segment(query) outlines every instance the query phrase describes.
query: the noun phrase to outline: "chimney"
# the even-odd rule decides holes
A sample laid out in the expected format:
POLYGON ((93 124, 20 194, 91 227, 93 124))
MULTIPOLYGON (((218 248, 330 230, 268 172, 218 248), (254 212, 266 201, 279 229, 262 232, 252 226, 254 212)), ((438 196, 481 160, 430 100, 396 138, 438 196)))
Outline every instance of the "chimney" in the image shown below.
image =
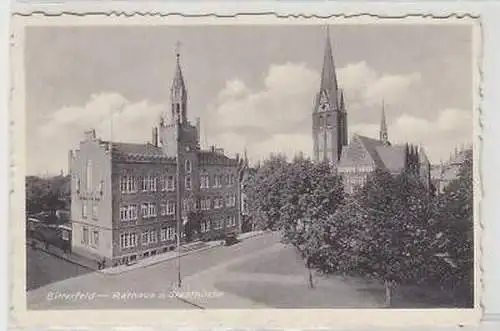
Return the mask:
POLYGON ((85 131, 84 135, 85 137, 85 141, 92 141, 96 139, 96 134, 95 129, 90 129, 86 131, 85 131))
POLYGON ((156 147, 158 147, 158 129, 157 127, 153 127, 152 132, 152 144, 156 147))

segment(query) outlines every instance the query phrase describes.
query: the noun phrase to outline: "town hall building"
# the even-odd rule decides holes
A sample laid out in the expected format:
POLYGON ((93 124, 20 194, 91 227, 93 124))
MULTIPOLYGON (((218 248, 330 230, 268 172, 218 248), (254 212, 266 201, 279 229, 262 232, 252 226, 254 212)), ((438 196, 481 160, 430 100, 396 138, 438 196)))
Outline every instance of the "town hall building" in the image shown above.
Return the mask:
POLYGON ((338 84, 329 34, 327 30, 327 34, 320 87, 315 100, 312 117, 313 149, 313 157, 316 162, 329 162, 333 169, 343 177, 345 192, 351 193, 366 182, 368 175, 377 169, 385 170, 396 176, 404 170, 410 170, 419 175, 424 185, 430 188, 430 163, 423 148, 409 144, 400 144, 394 145, 389 141, 388 130, 385 114, 384 104, 382 106, 380 128, 378 140, 355 133, 348 142, 347 109, 343 91, 338 84))
POLYGON ((242 161, 238 156, 234 158, 227 156, 222 149, 214 147, 204 151, 200 147, 200 123, 199 118, 194 125, 188 120, 188 103, 187 90, 180 63, 180 57, 177 53, 175 73, 170 93, 170 106, 161 115, 158 125, 152 129, 152 141, 142 144, 106 141, 98 138, 94 130, 87 131, 78 149, 70 151, 69 164, 71 175, 71 198, 72 248, 73 252, 98 260, 105 260, 107 266, 132 263, 137 260, 175 249, 179 223, 183 240, 222 238, 225 234, 239 232, 240 216, 240 196, 239 180, 242 161))

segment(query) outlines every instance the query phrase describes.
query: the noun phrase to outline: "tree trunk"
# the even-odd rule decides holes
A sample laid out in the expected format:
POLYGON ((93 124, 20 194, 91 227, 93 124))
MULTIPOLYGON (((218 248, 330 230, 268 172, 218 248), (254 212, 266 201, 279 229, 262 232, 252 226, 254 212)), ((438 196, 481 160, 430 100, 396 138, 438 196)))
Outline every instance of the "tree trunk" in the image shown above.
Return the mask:
POLYGON ((311 289, 314 288, 314 284, 313 279, 312 271, 310 267, 308 267, 309 275, 309 285, 311 289))
POLYGON ((393 287, 392 281, 385 280, 384 282, 385 290, 385 306, 388 308, 390 308, 392 303, 393 287))

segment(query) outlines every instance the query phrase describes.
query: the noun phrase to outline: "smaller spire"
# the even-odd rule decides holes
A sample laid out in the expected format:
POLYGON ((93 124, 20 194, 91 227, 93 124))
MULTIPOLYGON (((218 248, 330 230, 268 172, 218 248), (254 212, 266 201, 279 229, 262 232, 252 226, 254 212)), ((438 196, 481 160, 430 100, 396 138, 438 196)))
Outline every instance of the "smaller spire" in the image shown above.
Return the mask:
POLYGON ((340 110, 345 110, 345 106, 344 97, 343 89, 340 89, 340 110))
POLYGON ((380 130, 379 134, 380 136, 380 140, 384 145, 388 145, 388 132, 386 120, 385 111, 385 103, 383 99, 382 101, 382 110, 381 117, 380 130))

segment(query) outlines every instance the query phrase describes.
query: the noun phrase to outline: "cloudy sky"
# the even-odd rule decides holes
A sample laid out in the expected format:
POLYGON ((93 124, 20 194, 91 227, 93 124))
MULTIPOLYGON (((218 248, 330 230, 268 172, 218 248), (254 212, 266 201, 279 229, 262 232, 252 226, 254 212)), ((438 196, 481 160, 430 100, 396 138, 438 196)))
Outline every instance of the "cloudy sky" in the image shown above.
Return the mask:
MULTIPOLYGON (((26 46, 27 146, 28 174, 66 172, 68 149, 77 147, 85 129, 94 128, 102 138, 122 141, 145 142, 151 140, 151 128, 158 120, 159 114, 169 106, 169 91, 175 66, 175 49, 177 40, 181 42, 181 61, 188 89, 188 117, 193 120, 199 115, 202 122, 202 147, 218 145, 230 153, 242 152, 246 146, 251 160, 262 159, 272 152, 283 152, 291 156, 302 150, 307 156, 312 153, 311 115, 314 96, 317 92, 325 42, 325 27, 317 25, 285 26, 83 27, 30 27, 27 32, 26 46)), ((472 141, 472 35, 470 27, 443 25, 384 25, 331 25, 330 32, 338 78, 345 91, 348 113, 349 135, 357 133, 378 138, 382 99, 385 101, 390 140, 394 142, 410 142, 422 144, 433 162, 446 159, 455 146, 472 141)))

